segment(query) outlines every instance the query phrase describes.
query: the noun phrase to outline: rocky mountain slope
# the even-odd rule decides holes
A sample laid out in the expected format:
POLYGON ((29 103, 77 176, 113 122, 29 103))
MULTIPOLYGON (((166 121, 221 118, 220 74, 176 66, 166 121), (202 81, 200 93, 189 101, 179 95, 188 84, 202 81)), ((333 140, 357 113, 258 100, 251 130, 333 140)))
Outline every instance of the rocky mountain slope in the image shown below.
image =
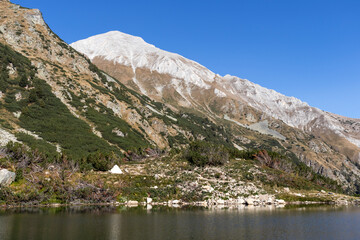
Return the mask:
POLYGON ((183 144, 197 135, 211 138, 215 141, 224 142, 228 134, 224 130, 207 119, 190 115, 184 116, 179 112, 174 112, 167 107, 135 92, 130 90, 117 80, 102 72, 85 57, 61 40, 45 23, 39 10, 26 9, 6 1, 0 1, 0 62, 1 66, 0 91, 0 133, 1 145, 5 145, 10 141, 16 141, 35 146, 41 146, 53 156, 65 154, 78 159, 85 157, 89 154, 98 151, 124 153, 128 151, 137 152, 148 147, 155 149, 166 149, 170 146, 183 144), (223 138, 216 138, 217 134, 223 138))
POLYGON ((223 77, 216 74, 197 63, 179 55, 161 50, 137 37, 116 31, 112 31, 75 42, 71 46, 83 53, 97 66, 134 90, 164 104, 175 112, 181 111, 194 113, 201 116, 206 116, 218 125, 228 126, 234 134, 233 145, 241 149, 259 147, 264 146, 256 135, 260 133, 271 137, 274 144, 269 144, 272 150, 286 149, 295 154, 298 158, 316 171, 326 176, 339 180, 351 188, 358 184, 360 175, 359 167, 360 159, 360 120, 343 117, 312 107, 298 99, 285 96, 275 91, 264 88, 247 80, 227 75, 223 77))
MULTIPOLYGON (((0 162, 10 168, 18 168, 28 175, 29 185, 41 178, 32 178, 31 172, 44 168, 38 161, 51 163, 58 162, 69 168, 69 162, 75 162, 85 169, 105 169, 104 164, 124 158, 129 160, 187 146, 192 141, 199 140, 228 148, 230 152, 234 149, 264 149, 281 154, 282 168, 263 170, 271 172, 269 179, 273 181, 277 175, 298 179, 297 175, 313 184, 328 182, 300 164, 299 159, 319 173, 336 180, 350 193, 358 192, 360 173, 357 166, 359 147, 349 141, 358 139, 358 121, 326 113, 308 106, 299 101, 260 87, 246 80, 228 76, 222 77, 194 62, 177 55, 160 50, 138 38, 116 32, 112 32, 99 37, 100 42, 85 44, 89 46, 103 48, 91 50, 93 55, 73 44, 76 50, 60 39, 45 23, 39 10, 26 9, 6 1, 0 1, 0 146, 4 146, 10 142, 20 142, 33 150, 23 156, 21 148, 9 148, 18 150, 0 151, 0 158, 15 156, 16 164, 10 159, 0 162), (302 119, 302 115, 311 116, 306 112, 313 112, 314 118, 302 119), (281 104, 288 107, 278 109, 281 104), (78 51, 84 52, 89 58, 78 51), (294 120, 293 116, 301 120, 294 120)), ((247 152, 250 163, 254 160, 251 151, 247 152)), ((265 162, 278 160, 269 158, 265 162)), ((257 184, 263 180, 259 177, 257 184)), ((40 180, 39 187, 44 186, 40 180)))

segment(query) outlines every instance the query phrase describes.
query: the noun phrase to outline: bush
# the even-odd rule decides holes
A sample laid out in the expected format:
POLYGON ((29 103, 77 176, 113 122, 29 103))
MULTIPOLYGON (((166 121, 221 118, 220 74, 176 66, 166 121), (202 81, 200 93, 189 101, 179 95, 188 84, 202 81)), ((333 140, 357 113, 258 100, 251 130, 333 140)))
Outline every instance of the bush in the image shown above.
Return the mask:
POLYGON ((21 169, 17 169, 16 171, 16 175, 15 182, 18 182, 23 179, 23 170, 21 169))
POLYGON ((106 171, 110 170, 112 164, 114 160, 114 154, 104 153, 98 151, 98 152, 91 154, 88 155, 86 162, 88 165, 85 167, 89 167, 90 164, 94 170, 101 171, 106 171))
POLYGON ((196 141, 191 143, 185 154, 185 156, 186 160, 190 162, 191 164, 202 167, 208 165, 213 166, 217 166, 222 165, 228 161, 229 159, 229 154, 225 147, 221 145, 217 145, 212 143, 200 141, 196 141))

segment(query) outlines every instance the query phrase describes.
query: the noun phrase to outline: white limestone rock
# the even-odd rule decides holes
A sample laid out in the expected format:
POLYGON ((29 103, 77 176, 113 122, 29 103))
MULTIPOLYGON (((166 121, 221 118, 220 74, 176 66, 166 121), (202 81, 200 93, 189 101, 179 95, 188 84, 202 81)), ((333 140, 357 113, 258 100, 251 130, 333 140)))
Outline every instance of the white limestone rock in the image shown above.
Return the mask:
POLYGON ((16 174, 13 172, 9 171, 6 169, 1 169, 0 172, 0 186, 8 186, 14 181, 15 181, 16 174))

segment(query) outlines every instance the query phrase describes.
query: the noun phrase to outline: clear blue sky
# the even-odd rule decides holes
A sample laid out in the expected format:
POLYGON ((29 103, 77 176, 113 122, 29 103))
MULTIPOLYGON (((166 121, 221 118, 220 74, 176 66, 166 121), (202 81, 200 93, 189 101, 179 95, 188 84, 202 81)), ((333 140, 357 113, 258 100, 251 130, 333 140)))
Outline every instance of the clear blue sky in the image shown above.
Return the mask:
POLYGON ((66 0, 58 1, 30 0, 13 0, 12 2, 31 8, 39 8, 50 27, 63 39, 68 43, 112 30, 117 30, 142 37, 146 41, 165 50, 178 53, 198 62, 221 75, 230 74, 244 78, 287 95, 297 97, 315 107, 338 114, 360 119, 360 0, 241 0, 235 1, 225 0, 213 1, 191 0, 173 1, 141 0, 135 1, 112 0, 102 1, 66 0))

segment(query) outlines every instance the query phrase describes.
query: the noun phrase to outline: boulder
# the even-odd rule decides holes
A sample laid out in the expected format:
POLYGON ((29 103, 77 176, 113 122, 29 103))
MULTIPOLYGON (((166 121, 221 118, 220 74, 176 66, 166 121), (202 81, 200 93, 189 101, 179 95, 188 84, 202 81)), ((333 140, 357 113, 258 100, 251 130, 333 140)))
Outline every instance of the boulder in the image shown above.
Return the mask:
POLYGON ((270 198, 267 199, 265 203, 269 205, 273 204, 274 203, 274 199, 270 197, 270 198))
POLYGON ((123 174, 122 170, 120 169, 118 165, 115 165, 110 171, 110 173, 115 174, 123 174))
POLYGON ((172 204, 180 204, 181 202, 181 200, 174 200, 173 199, 172 204))
POLYGON ((13 172, 9 171, 6 169, 1 169, 0 172, 0 186, 8 186, 14 181, 15 181, 16 174, 13 172))
POLYGON ((239 206, 240 204, 244 204, 247 202, 242 198, 238 198, 237 200, 236 198, 236 202, 239 206))
POLYGON ((255 201, 255 199, 253 198, 248 198, 245 200, 247 206, 248 205, 254 205, 255 201))
POLYGON ((131 207, 135 207, 138 206, 139 202, 138 204, 138 201, 128 201, 127 204, 127 206, 131 207))
POLYGON ((208 185, 204 185, 203 187, 202 185, 202 189, 205 193, 206 192, 212 193, 214 190, 214 188, 212 186, 208 185))

